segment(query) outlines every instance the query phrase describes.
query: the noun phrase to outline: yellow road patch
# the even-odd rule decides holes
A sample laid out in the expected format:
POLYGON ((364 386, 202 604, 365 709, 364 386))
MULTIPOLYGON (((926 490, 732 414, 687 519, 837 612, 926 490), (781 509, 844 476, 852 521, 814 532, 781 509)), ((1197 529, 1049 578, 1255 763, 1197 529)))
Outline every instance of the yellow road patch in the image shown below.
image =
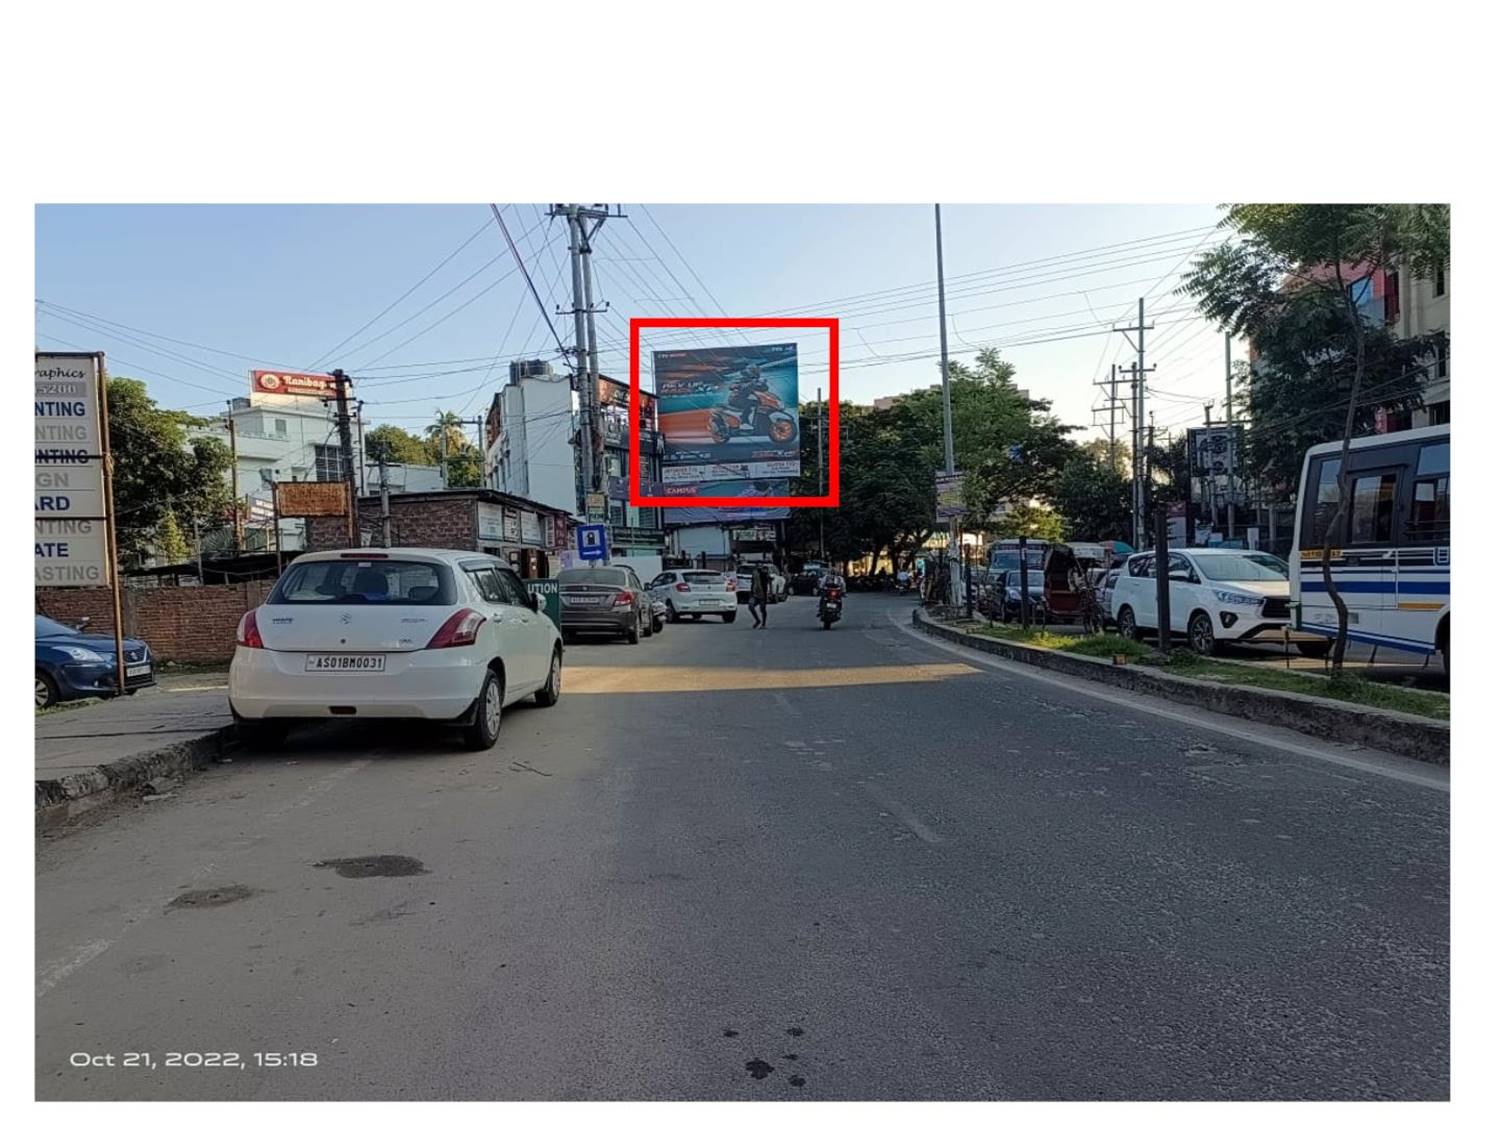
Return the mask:
POLYGON ((961 663, 930 664, 862 666, 825 668, 749 669, 718 667, 674 666, 617 667, 575 666, 565 677, 565 694, 614 694, 820 688, 935 681, 977 673, 977 669, 961 663))

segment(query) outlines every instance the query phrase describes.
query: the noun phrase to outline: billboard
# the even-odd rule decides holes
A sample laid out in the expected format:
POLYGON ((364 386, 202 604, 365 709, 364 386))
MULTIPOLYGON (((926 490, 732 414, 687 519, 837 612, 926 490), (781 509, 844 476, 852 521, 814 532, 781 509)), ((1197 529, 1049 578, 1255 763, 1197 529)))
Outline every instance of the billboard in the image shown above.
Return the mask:
POLYGON ((662 478, 668 483, 729 481, 800 476, 800 432, 798 420, 797 344, 772 344, 653 352, 653 366, 660 431, 663 439, 662 478))
POLYGON ((757 522, 788 519, 790 507, 772 506, 775 498, 784 498, 789 495, 789 482, 783 479, 758 479, 723 482, 700 483, 696 482, 676 483, 653 482, 647 486, 651 495, 670 498, 691 497, 759 497, 767 500, 767 507, 700 507, 676 506, 663 508, 665 527, 718 523, 757 522))
MULTIPOLYGON (((253 393, 316 397, 324 399, 334 399, 336 382, 332 375, 282 372, 265 370, 252 370, 251 375, 253 393)), ((352 387, 352 380, 347 385, 352 387)))
POLYGON ((102 460, 104 423, 100 393, 102 357, 96 354, 35 353, 34 538, 35 586, 109 586, 110 576, 105 489, 102 460))
POLYGON ((1190 428, 1187 433, 1191 462, 1191 471, 1193 476, 1226 476, 1236 472, 1235 452, 1243 437, 1243 427, 1238 425, 1232 427, 1219 425, 1208 428, 1190 428))

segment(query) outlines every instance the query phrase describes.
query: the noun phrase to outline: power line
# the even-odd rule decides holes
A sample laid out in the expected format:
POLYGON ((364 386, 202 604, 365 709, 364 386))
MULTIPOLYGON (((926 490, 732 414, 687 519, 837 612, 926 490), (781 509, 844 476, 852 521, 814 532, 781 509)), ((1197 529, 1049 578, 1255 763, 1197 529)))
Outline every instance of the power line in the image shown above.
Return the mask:
POLYGON ((478 237, 489 225, 487 220, 418 281, 373 317, 320 356, 310 364, 298 370, 316 370, 316 365, 322 363, 361 333, 378 321, 424 284, 478 237))
POLYGON ((491 202, 490 207, 495 221, 499 226, 519 269, 522 273, 544 319, 550 329, 564 363, 567 363, 567 351, 563 344, 554 324, 550 318, 532 279, 523 262, 498 207, 491 202))

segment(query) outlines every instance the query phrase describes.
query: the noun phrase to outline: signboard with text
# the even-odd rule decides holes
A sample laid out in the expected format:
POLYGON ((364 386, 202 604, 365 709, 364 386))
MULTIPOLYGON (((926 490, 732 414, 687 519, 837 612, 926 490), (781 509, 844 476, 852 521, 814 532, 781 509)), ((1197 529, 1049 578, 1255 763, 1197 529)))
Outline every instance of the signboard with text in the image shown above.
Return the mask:
POLYGON ((963 500, 964 472, 955 472, 937 471, 935 475, 936 505, 936 514, 938 521, 963 516, 966 510, 963 500))
POLYGON ((331 375, 254 370, 251 374, 252 393, 313 397, 332 400, 335 396, 336 381, 331 375))
POLYGON ((110 573, 102 456, 103 442, 100 388, 102 357, 93 354, 35 353, 35 444, 34 448, 35 580, 36 586, 109 586, 110 573))

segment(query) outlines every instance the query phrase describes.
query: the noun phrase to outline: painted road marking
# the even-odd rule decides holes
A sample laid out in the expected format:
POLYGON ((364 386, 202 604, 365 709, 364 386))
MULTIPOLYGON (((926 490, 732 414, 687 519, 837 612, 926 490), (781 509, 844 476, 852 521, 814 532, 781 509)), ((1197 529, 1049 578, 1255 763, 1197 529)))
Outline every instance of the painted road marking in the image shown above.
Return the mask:
POLYGON ((583 673, 576 671, 567 689, 570 694, 618 694, 749 690, 775 691, 793 689, 861 686, 897 683, 930 682, 976 674, 978 670, 965 663, 937 663, 813 668, 756 669, 659 666, 607 668, 596 666, 583 673))

